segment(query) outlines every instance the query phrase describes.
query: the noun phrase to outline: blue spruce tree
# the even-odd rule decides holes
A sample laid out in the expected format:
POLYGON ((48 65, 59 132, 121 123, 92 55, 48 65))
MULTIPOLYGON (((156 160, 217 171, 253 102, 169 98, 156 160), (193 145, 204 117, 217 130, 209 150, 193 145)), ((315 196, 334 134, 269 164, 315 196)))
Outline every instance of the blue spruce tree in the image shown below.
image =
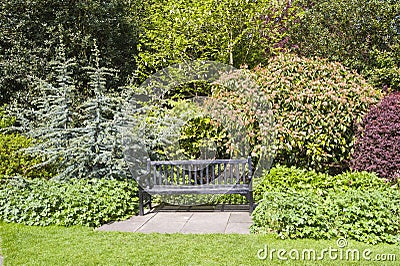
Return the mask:
POLYGON ((89 99, 79 107, 79 119, 81 126, 77 131, 79 132, 78 136, 74 138, 71 144, 73 148, 78 150, 77 155, 73 160, 77 178, 101 178, 124 179, 129 177, 128 169, 124 160, 122 149, 122 136, 119 129, 119 122, 125 116, 124 111, 124 107, 125 101, 122 97, 107 95, 105 91, 106 85, 106 77, 113 75, 113 70, 100 66, 100 53, 95 45, 93 52, 94 59, 92 65, 87 68, 90 79, 89 85, 93 93, 93 97, 89 99))
POLYGON ((52 66, 55 76, 56 84, 42 80, 35 80, 35 86, 40 94, 31 102, 35 108, 24 110, 25 115, 29 120, 25 119, 20 122, 20 125, 29 130, 24 133, 37 140, 35 145, 27 149, 27 152, 42 157, 42 163, 36 167, 47 165, 56 165, 62 169, 67 168, 69 159, 74 156, 73 151, 70 149, 69 144, 74 135, 73 121, 75 113, 73 109, 73 93, 75 89, 71 68, 74 64, 73 60, 66 59, 64 46, 61 41, 58 51, 56 60, 52 61, 52 66))

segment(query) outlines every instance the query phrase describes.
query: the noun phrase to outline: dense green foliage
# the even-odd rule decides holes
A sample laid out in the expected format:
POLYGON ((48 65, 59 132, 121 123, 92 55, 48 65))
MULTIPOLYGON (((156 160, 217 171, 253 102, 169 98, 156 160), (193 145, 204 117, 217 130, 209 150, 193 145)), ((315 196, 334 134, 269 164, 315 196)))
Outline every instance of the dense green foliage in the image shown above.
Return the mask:
POLYGON ((78 77, 78 89, 84 93, 84 85, 87 81, 87 77, 80 67, 88 65, 94 38, 98 42, 99 48, 104 56, 106 65, 120 71, 120 79, 109 85, 115 86, 125 84, 127 78, 135 68, 135 61, 136 47, 138 40, 138 28, 140 21, 140 1, 122 1, 118 0, 106 1, 55 1, 51 0, 33 1, 5 0, 0 3, 0 103, 5 102, 18 91, 25 90, 30 87, 29 76, 36 76, 44 79, 49 72, 46 64, 55 57, 59 36, 63 39, 66 45, 66 53, 68 58, 74 58, 78 61, 75 70, 78 77))
POLYGON ((362 76, 352 72, 344 67, 339 63, 330 63, 322 59, 307 59, 288 54, 282 54, 270 60, 264 68, 259 67, 255 69, 260 85, 267 94, 271 96, 278 134, 278 152, 275 158, 275 162, 288 165, 293 165, 325 172, 336 173, 347 169, 350 156, 354 142, 354 124, 359 121, 368 110, 371 105, 376 103, 381 98, 381 94, 364 80, 362 76))
POLYGON ((363 170, 377 173, 380 177, 390 181, 394 181, 400 178, 400 92, 396 92, 388 95, 376 106, 370 110, 361 123, 357 125, 357 130, 356 134, 357 138, 351 160, 351 168, 355 170, 363 170))
POLYGON ((108 222, 127 218, 135 214, 138 209, 137 190, 136 183, 131 181, 120 181, 101 179, 85 180, 74 179, 68 182, 48 181, 41 179, 37 179, 29 180, 20 178, 18 179, 4 179, 0 184, 0 220, 11 222, 21 223, 29 225, 62 225, 66 226, 81 225, 96 227, 108 222))
MULTIPOLYGON (((253 233, 275 232, 282 238, 307 238, 325 239, 344 237, 368 243, 400 243, 400 192, 379 177, 395 180, 399 176, 398 135, 398 105, 392 101, 370 111, 357 134, 359 142, 355 142, 355 126, 384 95, 380 90, 400 90, 399 0, 326 1, 214 0, 194 1, 190 0, 32 1, 5 0, 0 5, 0 103, 19 102, 11 109, 15 118, 6 118, 0 112, 0 128, 18 128, 20 133, 0 134, 0 220, 35 225, 83 225, 95 227, 113 220, 123 219, 137 212, 137 184, 127 179, 147 168, 137 170, 132 162, 144 165, 147 157, 162 159, 232 158, 252 155, 254 166, 271 166, 271 153, 277 150, 274 162, 279 165, 263 175, 254 188, 254 197, 259 204, 253 215, 253 233), (191 60, 209 60, 254 70, 229 73, 211 84, 199 80, 180 85, 181 77, 173 77, 175 86, 163 98, 147 105, 129 100, 129 95, 142 93, 135 82, 141 82, 151 74, 174 63, 181 63, 192 71, 191 60), (132 133, 130 156, 130 174, 124 160, 121 124, 128 125, 123 133, 132 133), (202 103, 204 108, 189 103, 196 96, 210 96, 202 103), (378 173, 346 172, 354 148, 352 169, 372 171, 378 173), (131 92, 123 91, 120 86, 130 85, 131 92), (46 180, 55 176, 65 181, 46 180), (272 123, 271 108, 276 118, 272 123), (258 79, 257 86, 251 82, 258 79)), ((245 203, 245 198, 237 195, 210 196, 210 203, 245 203)), ((194 195, 182 197, 192 204, 196 203, 194 195)), ((171 78, 176 68, 160 78, 171 78)), ((220 69, 213 69, 204 75, 215 75, 220 69)))
POLYGON ((381 87, 385 91, 389 90, 392 91, 400 91, 400 44, 394 45, 392 51, 385 51, 383 52, 376 50, 372 53, 374 57, 375 63, 374 67, 369 70, 364 71, 366 76, 371 83, 377 87, 381 87))
POLYGON ((33 139, 19 134, 13 133, 6 134, 5 132, 1 132, 1 130, 11 126, 15 123, 15 119, 6 116, 0 107, 0 180, 5 176, 24 176, 28 178, 42 178, 49 179, 52 175, 51 167, 43 168, 38 168, 34 167, 41 162, 41 159, 26 154, 23 150, 32 146, 33 142, 33 139))
POLYGON ((262 200, 253 213, 254 224, 251 231, 258 233, 267 233, 272 232, 276 233, 282 238, 303 238, 326 239, 343 237, 363 242, 375 244, 379 242, 400 243, 400 227, 399 223, 400 211, 400 192, 388 189, 382 191, 365 190, 331 191, 324 197, 308 191, 266 192, 262 200))
POLYGON ((384 189, 388 187, 384 180, 380 179, 374 174, 366 172, 347 172, 337 175, 330 175, 323 173, 318 173, 313 170, 305 170, 294 167, 280 166, 270 168, 270 171, 262 176, 260 182, 257 187, 254 188, 254 197, 256 201, 261 200, 265 191, 273 191, 284 192, 291 189, 298 190, 305 190, 313 192, 321 196, 326 196, 327 191, 346 190, 354 189, 365 190, 369 190, 384 189))
POLYGON ((23 150, 32 146, 33 140, 24 136, 17 134, 0 134, 0 180, 5 176, 23 176, 27 178, 42 178, 47 179, 53 176, 51 166, 45 167, 34 167, 42 162, 40 157, 35 157, 25 154, 23 150))
POLYGON ((3 129, 12 126, 15 122, 15 118, 11 118, 7 116, 4 114, 4 110, 6 107, 5 105, 4 107, 0 107, 0 129, 3 129))
POLYGON ((268 168, 275 149, 272 144, 276 134, 275 122, 272 107, 271 98, 268 92, 260 88, 253 74, 249 71, 241 69, 223 75, 213 84, 217 86, 212 90, 213 94, 210 101, 206 101, 206 108, 210 109, 218 125, 222 125, 228 132, 229 145, 228 147, 231 151, 231 158, 235 156, 241 156, 246 157, 251 155, 255 165, 259 163, 262 167, 256 167, 260 169, 263 167, 268 168))
POLYGON ((25 150, 29 155, 43 159, 37 166, 54 166, 56 172, 55 178, 61 179, 78 178, 99 178, 124 179, 131 177, 123 158, 122 149, 122 138, 117 125, 125 116, 124 108, 125 102, 123 98, 106 93, 106 78, 112 75, 112 71, 100 65, 100 55, 96 45, 93 52, 93 61, 90 66, 85 68, 89 76, 88 89, 94 96, 83 102, 77 94, 77 86, 71 69, 74 64, 74 60, 66 59, 64 46, 61 42, 56 60, 52 61, 52 68, 55 80, 48 81, 39 79, 35 81, 35 87, 37 94, 31 102, 36 108, 15 108, 16 123, 15 127, 28 136, 38 140, 25 150))
POLYGON ((365 172, 346 173, 335 176, 282 166, 273 169, 263 177, 263 180, 255 190, 255 198, 259 203, 253 214, 253 222, 252 231, 256 233, 275 233, 282 238, 304 238, 327 239, 339 237, 351 238, 363 242, 375 244, 379 242, 399 243, 400 239, 400 191, 373 174, 365 172))
POLYGON ((388 86, 398 90, 399 86, 400 70, 399 72, 400 63, 399 59, 400 49, 399 43, 400 39, 400 3, 396 0, 362 0, 358 1, 346 0, 331 1, 327 0, 317 1, 304 0, 300 2, 305 11, 299 20, 288 28, 291 47, 296 47, 295 51, 302 56, 316 56, 339 62, 366 75, 370 76, 375 85, 381 88, 388 86))
POLYGON ((220 1, 210 0, 201 1, 179 0, 165 0, 161 1, 147 1, 144 5, 145 18, 142 25, 139 48, 139 73, 145 77, 150 73, 175 63, 198 59, 199 60, 212 60, 238 67, 246 64, 252 66, 264 61, 270 56, 276 53, 278 49, 275 45, 285 38, 286 32, 281 30, 290 22, 294 20, 297 14, 296 8, 283 1, 272 1, 224 0, 220 1))
POLYGON ((219 128, 213 126, 209 117, 198 117, 188 121, 181 129, 181 136, 179 140, 180 147, 183 149, 188 158, 199 159, 206 159, 211 158, 215 156, 215 158, 224 158, 226 155, 225 149, 223 149, 222 141, 225 136, 226 139, 226 132, 224 132, 219 128), (208 147, 211 145, 204 144, 205 141, 210 142, 207 144, 214 144, 216 147, 208 147))

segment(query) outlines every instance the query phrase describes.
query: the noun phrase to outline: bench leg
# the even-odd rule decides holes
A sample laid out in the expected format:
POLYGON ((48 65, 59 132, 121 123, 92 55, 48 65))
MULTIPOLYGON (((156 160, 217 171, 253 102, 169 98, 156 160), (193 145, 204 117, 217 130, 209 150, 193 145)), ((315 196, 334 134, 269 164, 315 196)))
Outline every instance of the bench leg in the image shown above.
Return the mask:
POLYGON ((148 205, 150 210, 152 209, 152 199, 151 195, 143 190, 144 189, 139 188, 139 215, 142 216, 144 215, 144 208, 147 204, 148 205))
POLYGON ((140 187, 139 190, 139 215, 142 216, 144 215, 144 193, 142 189, 140 187))
POLYGON ((253 194, 252 191, 249 191, 247 195, 247 199, 249 203, 249 210, 250 214, 253 212, 254 206, 253 194))
POLYGON ((152 208, 152 198, 150 194, 148 194, 149 200, 148 202, 149 206, 150 211, 152 208))

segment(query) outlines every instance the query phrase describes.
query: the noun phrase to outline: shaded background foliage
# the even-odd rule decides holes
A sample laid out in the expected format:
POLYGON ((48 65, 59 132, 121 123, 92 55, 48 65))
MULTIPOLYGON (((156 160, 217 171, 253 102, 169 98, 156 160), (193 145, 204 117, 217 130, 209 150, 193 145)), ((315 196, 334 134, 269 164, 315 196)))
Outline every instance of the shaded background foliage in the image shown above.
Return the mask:
POLYGON ((0 3, 0 103, 6 102, 18 91, 34 90, 30 87, 28 76, 36 76, 43 79, 50 73, 47 66, 49 61, 55 57, 58 40, 61 35, 66 47, 66 57, 77 59, 77 64, 74 70, 79 75, 78 79, 80 91, 85 93, 84 86, 87 81, 87 76, 82 70, 82 66, 88 65, 88 62, 95 38, 99 45, 99 49, 102 53, 106 66, 119 70, 120 79, 107 87, 115 87, 125 84, 126 80, 135 68, 135 61, 136 47, 138 40, 138 25, 140 21, 140 8, 139 1, 97 1, 93 0, 85 1, 54 1, 50 0, 36 1, 7 0, 0 3))
POLYGON ((317 56, 340 62, 347 66, 367 76, 378 88, 392 87, 397 90, 399 89, 399 56, 400 48, 399 44, 400 38, 400 2, 396 0, 363 0, 359 1, 345 0, 331 1, 325 0, 319 1, 301 0, 297 2, 304 10, 300 19, 295 21, 288 29, 290 38, 288 42, 291 48, 296 47, 295 52, 303 56, 317 56), (392 73, 384 78, 376 76, 390 70, 392 73))

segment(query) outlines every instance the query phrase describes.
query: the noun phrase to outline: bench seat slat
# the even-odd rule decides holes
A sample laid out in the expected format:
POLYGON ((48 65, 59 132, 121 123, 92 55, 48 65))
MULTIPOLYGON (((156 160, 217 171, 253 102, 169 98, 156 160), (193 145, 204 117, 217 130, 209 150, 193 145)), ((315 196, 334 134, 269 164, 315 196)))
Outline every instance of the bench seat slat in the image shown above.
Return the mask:
POLYGON ((214 160, 182 160, 162 161, 150 161, 151 166, 152 165, 193 165, 212 164, 226 164, 230 163, 235 164, 243 163, 247 163, 247 159, 216 159, 214 160))
POLYGON ((244 193, 248 192, 249 186, 245 184, 239 184, 241 185, 232 186, 228 185, 226 186, 222 185, 214 186, 207 185, 203 190, 201 186, 170 186, 172 185, 166 186, 155 186, 148 190, 155 194, 198 194, 211 194, 240 193, 244 193))

